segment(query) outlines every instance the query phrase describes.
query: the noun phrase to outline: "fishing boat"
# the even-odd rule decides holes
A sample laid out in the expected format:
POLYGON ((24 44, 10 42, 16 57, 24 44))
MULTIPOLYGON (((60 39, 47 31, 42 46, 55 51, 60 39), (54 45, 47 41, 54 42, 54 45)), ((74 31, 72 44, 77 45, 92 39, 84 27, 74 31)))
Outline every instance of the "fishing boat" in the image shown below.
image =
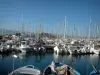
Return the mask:
POLYGON ((50 65, 44 70, 43 75, 82 75, 80 73, 75 70, 71 67, 65 64, 61 63, 56 63, 52 62, 51 65, 50 65))
POLYGON ((32 65, 28 65, 17 69, 13 71, 9 74, 7 75, 40 75, 41 73, 41 71, 32 65))

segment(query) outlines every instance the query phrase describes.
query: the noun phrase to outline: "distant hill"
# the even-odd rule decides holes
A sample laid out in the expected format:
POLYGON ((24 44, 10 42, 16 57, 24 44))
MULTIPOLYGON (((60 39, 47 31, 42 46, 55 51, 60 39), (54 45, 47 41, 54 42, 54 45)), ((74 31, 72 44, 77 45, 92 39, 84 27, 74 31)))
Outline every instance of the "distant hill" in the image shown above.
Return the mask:
POLYGON ((9 30, 1 28, 0 29, 0 35, 4 34, 2 35, 10 34, 14 34, 20 32, 18 31, 9 30))
MULTIPOLYGON (((20 32, 18 31, 11 30, 0 28, 0 35, 4 34, 2 35, 11 34, 15 34, 20 32)), ((41 33, 41 35, 39 36, 44 37, 55 38, 56 36, 52 34, 48 33, 41 33)), ((34 36, 34 33, 31 34, 34 36)))
POLYGON ((52 34, 48 33, 41 33, 41 37, 47 37, 52 38, 56 38, 56 36, 52 34))

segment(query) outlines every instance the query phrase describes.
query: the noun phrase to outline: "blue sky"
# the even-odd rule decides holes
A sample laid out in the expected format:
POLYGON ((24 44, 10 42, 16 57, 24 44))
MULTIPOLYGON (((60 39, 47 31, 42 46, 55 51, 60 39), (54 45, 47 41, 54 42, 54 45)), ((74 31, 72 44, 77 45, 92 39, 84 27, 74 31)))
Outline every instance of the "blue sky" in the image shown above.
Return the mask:
POLYGON ((87 35, 87 32, 90 16, 92 20, 91 27, 91 33, 93 33, 93 30, 95 26, 96 23, 97 25, 97 22, 100 22, 100 0, 0 0, 0 28, 4 28, 14 30, 20 30, 20 29, 22 22, 22 17, 23 15, 23 20, 24 26, 26 31, 35 31, 39 24, 40 24, 41 22, 44 27, 44 31, 51 32, 53 29, 53 32, 56 32, 57 28, 57 21, 59 21, 59 33, 62 33, 62 30, 64 18, 66 15, 68 23, 67 30, 68 28, 68 34, 72 35, 72 31, 74 27, 74 23, 78 30, 80 35, 87 35))

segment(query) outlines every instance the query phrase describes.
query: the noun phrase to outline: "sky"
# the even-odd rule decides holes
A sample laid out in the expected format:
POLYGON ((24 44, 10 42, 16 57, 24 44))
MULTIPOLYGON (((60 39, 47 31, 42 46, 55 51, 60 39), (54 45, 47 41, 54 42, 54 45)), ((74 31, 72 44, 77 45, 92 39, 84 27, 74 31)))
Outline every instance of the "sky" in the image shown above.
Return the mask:
POLYGON ((63 33, 63 28, 65 16, 68 23, 67 24, 67 31, 68 35, 72 35, 74 27, 75 25, 76 31, 77 29, 79 35, 82 36, 87 36, 88 32, 88 26, 90 22, 90 17, 91 19, 91 26, 90 24, 91 30, 91 36, 94 32, 94 29, 96 24, 98 23, 99 26, 100 18, 100 0, 0 0, 0 28, 3 28, 11 30, 20 30, 21 28, 22 22, 24 25, 25 31, 36 31, 40 24, 42 25, 43 29, 45 32, 49 32, 56 33, 58 29, 59 33, 59 34, 63 33), (57 27, 58 25, 58 28, 57 27))

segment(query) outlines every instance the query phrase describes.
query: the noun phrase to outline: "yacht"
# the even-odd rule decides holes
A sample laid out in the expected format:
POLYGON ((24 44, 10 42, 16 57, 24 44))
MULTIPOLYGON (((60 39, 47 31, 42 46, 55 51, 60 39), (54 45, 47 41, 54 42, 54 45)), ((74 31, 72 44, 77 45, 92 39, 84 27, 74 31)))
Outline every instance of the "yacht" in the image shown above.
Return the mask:
POLYGON ((54 53, 59 54, 65 54, 69 53, 65 45, 63 44, 59 44, 55 46, 54 49, 54 53))
POLYGON ((27 52, 32 49, 30 47, 27 42, 28 41, 21 41, 21 45, 17 48, 23 52, 27 52))
POLYGON ((96 54, 100 54, 100 45, 95 45, 93 44, 91 48, 89 49, 96 54))

